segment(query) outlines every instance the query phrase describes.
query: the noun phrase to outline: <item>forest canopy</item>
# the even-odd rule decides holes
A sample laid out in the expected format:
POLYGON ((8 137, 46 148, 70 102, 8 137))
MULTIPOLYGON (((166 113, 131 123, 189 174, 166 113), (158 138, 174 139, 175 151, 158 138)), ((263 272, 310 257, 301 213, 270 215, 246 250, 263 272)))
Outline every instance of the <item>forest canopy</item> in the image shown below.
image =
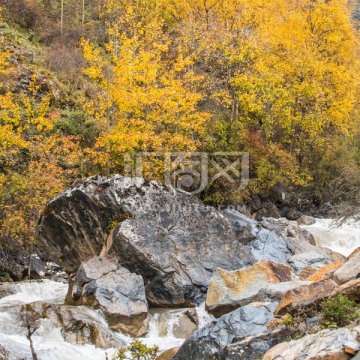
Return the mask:
MULTIPOLYGON (((250 179, 248 187, 235 197, 232 185, 223 180, 210 185, 201 196, 208 203, 221 204, 248 199, 255 194, 265 194, 278 186, 306 193, 309 197, 327 201, 332 192, 340 200, 354 181, 342 182, 342 193, 333 192, 331 188, 345 173, 358 174, 360 166, 358 33, 348 3, 342 0, 275 0, 271 1, 257 0, 28 0, 1 0, 2 8, 0 47, 0 227, 3 239, 15 239, 21 242, 32 242, 35 224, 42 208, 49 200, 77 178, 98 174, 124 173, 124 153, 201 151, 206 152, 248 152, 250 156, 250 179)), ((147 178, 162 180, 163 173, 156 159, 147 170, 147 178)))

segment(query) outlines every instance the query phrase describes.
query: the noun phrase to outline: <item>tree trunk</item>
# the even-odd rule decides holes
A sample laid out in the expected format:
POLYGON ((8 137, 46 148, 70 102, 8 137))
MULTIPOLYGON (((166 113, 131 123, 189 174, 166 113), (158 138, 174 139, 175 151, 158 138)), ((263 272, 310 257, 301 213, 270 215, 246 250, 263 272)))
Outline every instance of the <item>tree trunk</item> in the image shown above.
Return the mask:
POLYGON ((60 23, 61 21, 60 27, 61 25, 60 33, 61 31, 61 37, 63 34, 63 28, 64 12, 64 0, 61 0, 61 16, 60 23))

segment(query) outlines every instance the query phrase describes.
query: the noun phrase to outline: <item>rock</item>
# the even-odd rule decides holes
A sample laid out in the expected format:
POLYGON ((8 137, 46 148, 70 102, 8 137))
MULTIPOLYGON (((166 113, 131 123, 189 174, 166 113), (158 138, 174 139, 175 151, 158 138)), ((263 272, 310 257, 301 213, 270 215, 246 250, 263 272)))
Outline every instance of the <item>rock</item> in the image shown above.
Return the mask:
POLYGON ((167 310, 159 309, 154 316, 157 316, 156 325, 157 323, 157 330, 160 337, 172 336, 176 338, 183 339, 187 338, 198 328, 199 322, 198 316, 195 309, 191 308, 192 309, 181 310, 183 311, 175 310, 167 310))
POLYGON ((296 274, 297 273, 301 272, 306 266, 309 266, 315 269, 318 269, 327 265, 331 263, 333 261, 332 260, 325 256, 321 254, 314 252, 307 252, 309 253, 305 253, 297 254, 288 259, 288 263, 294 268, 296 274))
POLYGON ((274 232, 286 242, 287 247, 292 254, 297 254, 309 252, 316 252, 323 255, 327 257, 333 261, 344 260, 346 257, 329 249, 317 246, 314 237, 305 229, 301 228, 297 222, 288 220, 283 218, 279 219, 265 219, 259 224, 262 226, 274 232))
POLYGON ((310 281, 323 281, 327 279, 331 278, 335 270, 339 268, 339 267, 345 262, 341 260, 332 263, 323 267, 319 269, 305 280, 310 281))
MULTIPOLYGON (((46 271, 45 265, 37 254, 32 254, 30 257, 30 278, 33 279, 40 279, 45 277, 46 271)), ((28 267, 26 267, 23 272, 23 278, 28 278, 28 267)))
POLYGON ((239 212, 232 209, 226 209, 222 212, 232 225, 234 229, 235 236, 244 244, 246 244, 255 239, 259 230, 257 227, 258 223, 254 220, 239 212))
POLYGON ((352 358, 345 353, 344 347, 346 343, 357 343, 355 332, 351 332, 349 329, 341 328, 340 329, 332 330, 327 329, 312 335, 308 335, 296 341, 285 342, 277 345, 269 350, 264 356, 264 360, 278 360, 282 359, 291 360, 345 360, 352 358))
POLYGON ((16 289, 13 285, 12 287, 12 282, 9 281, 9 282, 0 283, 0 299, 7 296, 14 294, 18 291, 16 289))
POLYGON ((356 253, 339 268, 335 271, 333 275, 333 279, 339 284, 342 284, 356 278, 360 278, 360 253, 356 253))
POLYGON ((262 359, 262 356, 272 347, 281 342, 290 335, 290 331, 284 326, 269 332, 247 337, 240 341, 226 346, 224 350, 221 355, 221 360, 255 360, 262 359))
POLYGON ((260 260, 265 259, 281 263, 285 263, 289 257, 291 257, 293 253, 290 251, 284 238, 280 237, 273 231, 260 227, 255 240, 251 241, 248 246, 255 259, 259 261, 260 260))
MULTIPOLYGON (((9 283, 13 282, 13 279, 11 278, 9 273, 7 272, 2 271, 1 273, 0 271, 0 283, 9 283)), ((0 299, 1 297, 1 289, 0 291, 0 299)))
POLYGON ((175 347, 170 349, 169 349, 159 355, 156 359, 157 360, 169 360, 173 359, 173 358, 176 354, 180 348, 181 347, 175 347))
POLYGON ((360 301, 360 278, 356 279, 354 279, 344 284, 343 284, 334 290, 332 295, 342 294, 355 301, 358 302, 360 301))
POLYGON ((206 299, 206 310, 213 315, 218 317, 227 313, 241 306, 246 305, 252 302, 260 290, 266 285, 291 280, 292 269, 286 265, 277 263, 267 260, 262 260, 254 265, 249 267, 233 271, 227 271, 219 268, 212 278, 210 282, 209 288, 206 299))
POLYGON ((141 276, 131 273, 130 271, 103 257, 95 257, 80 266, 75 278, 71 280, 68 293, 66 299, 67 304, 86 305, 102 310, 111 328, 116 331, 121 331, 132 336, 141 336, 146 333, 148 324, 148 308, 143 280, 141 276))
POLYGON ((316 269, 310 266, 306 266, 298 273, 298 277, 302 280, 304 280, 306 279, 316 272, 316 269))
POLYGON ((304 215, 299 218, 297 219, 296 220, 299 225, 307 225, 307 226, 315 224, 316 220, 312 217, 310 216, 304 215))
POLYGON ((266 217, 276 218, 280 218, 281 216, 279 211, 275 205, 273 204, 269 204, 265 206, 264 206, 253 215, 256 220, 261 220, 266 217))
POLYGON ((175 355, 174 360, 190 360, 219 359, 221 353, 227 345, 232 344, 235 338, 238 341, 246 337, 255 335, 267 332, 266 324, 273 318, 273 312, 275 305, 270 303, 254 303, 240 308, 219 318, 193 333, 184 343, 180 348, 177 354, 175 355))
POLYGON ((356 248, 348 257, 348 259, 352 258, 354 256, 359 253, 360 253, 360 247, 356 248))
POLYGON ((204 207, 196 197, 182 191, 138 178, 132 178, 116 175, 108 178, 94 177, 90 178, 69 189, 48 203, 39 221, 37 237, 50 257, 56 261, 67 271, 73 271, 82 261, 86 261, 99 254, 108 254, 117 259, 122 266, 143 277, 148 301, 153 306, 181 307, 197 305, 204 300, 211 275, 219 267, 232 270, 253 264, 255 260, 248 249, 236 238, 231 224, 222 213, 211 207, 204 207))
POLYGON ((179 318, 178 322, 174 325, 173 331, 173 335, 177 338, 184 339, 188 338, 193 332, 197 330, 199 323, 198 315, 197 314, 195 309, 187 309, 179 318))
POLYGON ((289 209, 289 210, 286 215, 287 219, 291 220, 295 220, 299 219, 302 215, 303 214, 299 211, 293 208, 289 209))
POLYGON ((59 327, 65 340, 70 343, 83 345, 92 344, 100 348, 117 348, 126 346, 125 342, 115 333, 108 328, 105 320, 101 318, 101 313, 83 306, 76 307, 64 305, 52 305, 39 302, 29 304, 27 310, 36 315, 33 319, 49 319, 55 327, 59 327))
POLYGON ((312 283, 309 281, 305 281, 295 280, 297 281, 282 282, 274 284, 269 285, 261 289, 256 296, 255 301, 264 302, 279 302, 284 294, 288 291, 299 287, 303 285, 308 285, 312 283))
POLYGON ((337 284, 331 280, 327 280, 323 282, 314 282, 307 285, 302 285, 297 288, 292 289, 287 291, 283 296, 280 302, 275 311, 275 315, 282 315, 286 313, 294 314, 300 309, 304 312, 306 307, 312 307, 316 306, 319 302, 325 299, 331 295, 333 291, 337 288, 337 284))

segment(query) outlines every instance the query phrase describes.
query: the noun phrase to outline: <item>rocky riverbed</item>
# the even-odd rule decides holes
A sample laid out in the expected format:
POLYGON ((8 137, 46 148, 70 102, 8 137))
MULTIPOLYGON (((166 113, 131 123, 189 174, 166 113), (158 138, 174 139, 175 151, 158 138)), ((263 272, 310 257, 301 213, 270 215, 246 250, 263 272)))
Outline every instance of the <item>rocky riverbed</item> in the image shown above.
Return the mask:
POLYGON ((319 335, 324 326, 319 315, 322 301, 341 295, 356 303, 360 302, 360 243, 359 224, 348 224, 333 228, 328 220, 317 220, 304 216, 295 221, 267 218, 257 221, 231 209, 222 211, 202 205, 198 199, 182 191, 138 178, 112 177, 108 178, 92 177, 69 189, 48 203, 39 221, 37 235, 39 254, 32 257, 31 276, 39 280, 0 284, 0 359, 32 359, 27 330, 33 330, 32 343, 38 359, 111 359, 118 348, 127 346, 133 337, 139 338, 148 346, 159 345, 162 359, 204 360, 209 359, 349 359, 359 351, 359 317, 355 316, 346 326, 327 329, 323 336, 319 335), (300 349, 292 353, 288 346, 300 349), (314 358, 317 347, 322 350, 314 358), (168 356, 163 352, 173 348, 168 356), (303 337, 308 332, 312 338, 303 337))

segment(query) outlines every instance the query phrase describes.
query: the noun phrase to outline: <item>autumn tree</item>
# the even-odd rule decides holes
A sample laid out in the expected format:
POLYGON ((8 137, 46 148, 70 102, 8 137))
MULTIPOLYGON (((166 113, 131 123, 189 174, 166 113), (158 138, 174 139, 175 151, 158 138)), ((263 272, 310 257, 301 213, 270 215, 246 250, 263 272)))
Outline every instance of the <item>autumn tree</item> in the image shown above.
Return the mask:
POLYGON ((63 190, 76 171, 79 158, 77 139, 63 136, 54 130, 54 125, 58 118, 58 112, 51 107, 52 94, 47 94, 42 91, 37 75, 32 75, 26 91, 16 92, 8 86, 8 78, 11 78, 14 70, 11 65, 11 53, 5 49, 17 47, 6 37, 2 37, 0 45, 0 74, 2 81, 0 85, 0 200, 1 211, 0 220, 1 245, 4 245, 10 241, 15 240, 23 244, 32 243, 35 226, 41 211, 46 202, 63 190))
MULTIPOLYGON (((85 105, 86 112, 96 118, 101 125, 101 132, 94 149, 89 149, 89 153, 102 168, 111 171, 121 171, 124 152, 133 153, 141 151, 162 153, 172 151, 193 151, 200 147, 205 125, 210 116, 206 111, 199 111, 197 106, 202 99, 202 95, 197 90, 196 85, 200 79, 192 70, 193 60, 185 55, 180 44, 172 46, 172 40, 163 30, 164 24, 159 14, 155 1, 135 1, 131 3, 123 1, 109 1, 106 10, 109 41, 103 50, 88 41, 83 41, 84 56, 89 64, 84 72, 96 85, 98 89, 97 97, 85 105)), ((153 173, 147 173, 150 178, 162 171, 155 166, 153 173)))

